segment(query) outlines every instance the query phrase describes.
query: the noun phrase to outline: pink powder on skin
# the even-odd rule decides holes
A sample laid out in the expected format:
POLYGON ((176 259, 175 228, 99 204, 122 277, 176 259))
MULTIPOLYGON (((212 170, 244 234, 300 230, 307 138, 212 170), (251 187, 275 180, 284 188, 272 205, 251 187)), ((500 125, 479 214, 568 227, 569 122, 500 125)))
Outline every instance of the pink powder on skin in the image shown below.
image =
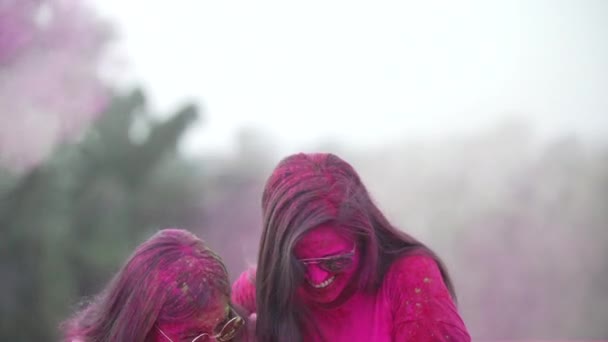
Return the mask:
MULTIPOLYGON (((298 289, 298 294, 304 297, 308 301, 315 303, 331 303, 338 297, 353 278, 359 263, 359 256, 360 254, 356 248, 352 266, 335 274, 324 269, 317 264, 311 264, 306 266, 306 277, 307 281, 298 289), (318 289, 313 286, 320 284, 332 278, 333 276, 333 282, 326 287, 318 289)), ((350 252, 355 244, 354 238, 339 234, 339 230, 331 225, 322 225, 307 233, 296 245, 294 249, 294 255, 299 259, 305 259, 318 258, 338 255, 350 252)))
MULTIPOLYGON (((318 328, 325 340, 334 342, 347 341, 373 341, 377 342, 402 341, 470 341, 470 337, 447 288, 444 283, 436 262, 430 257, 417 255, 403 257, 395 261, 391 266, 380 288, 374 293, 368 294, 358 290, 344 302, 336 306, 320 306, 313 303, 329 303, 340 295, 350 285, 356 271, 356 267, 342 274, 336 275, 336 281, 327 288, 317 291, 304 283, 297 294, 305 297, 311 311, 313 322, 309 322, 308 326, 318 328)), ((339 234, 335 227, 321 226, 306 234, 293 250, 297 258, 311 258, 343 253, 352 250, 354 239, 339 234)), ((255 276, 251 270, 245 272, 233 285, 233 301, 255 312, 255 276)), ((307 276, 315 282, 333 276, 312 266, 307 268, 307 276)), ((304 341, 323 341, 311 330, 304 332, 304 341)), ((359 256, 357 252, 355 265, 359 264, 359 256)))

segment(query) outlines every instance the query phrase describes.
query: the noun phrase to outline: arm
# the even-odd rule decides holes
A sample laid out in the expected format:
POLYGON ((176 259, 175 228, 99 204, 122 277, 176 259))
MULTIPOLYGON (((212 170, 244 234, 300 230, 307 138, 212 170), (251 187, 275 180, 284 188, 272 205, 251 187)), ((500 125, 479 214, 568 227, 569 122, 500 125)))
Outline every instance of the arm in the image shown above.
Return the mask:
POLYGON ((256 312, 256 295, 255 282, 256 268, 250 268, 242 273, 237 280, 233 283, 232 287, 232 291, 231 298, 232 302, 238 305, 244 309, 248 315, 256 312))
POLYGON ((429 342, 442 342, 446 341, 467 342, 471 340, 464 323, 459 315, 455 304, 449 292, 444 283, 437 264, 432 258, 425 256, 408 256, 395 261, 387 275, 385 284, 388 288, 393 316, 393 341, 402 341, 411 340, 429 342))

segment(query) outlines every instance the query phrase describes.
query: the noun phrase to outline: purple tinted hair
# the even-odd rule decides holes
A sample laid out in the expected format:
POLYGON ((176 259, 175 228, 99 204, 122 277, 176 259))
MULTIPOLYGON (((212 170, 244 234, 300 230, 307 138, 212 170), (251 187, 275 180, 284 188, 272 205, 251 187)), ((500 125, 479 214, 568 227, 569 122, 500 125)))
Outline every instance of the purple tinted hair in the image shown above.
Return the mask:
POLYGON ((203 241, 188 231, 177 229, 165 229, 158 232, 138 247, 102 292, 72 317, 62 324, 61 329, 66 341, 78 340, 84 342, 119 341, 129 341, 138 342, 153 341, 157 333, 156 324, 183 322, 197 319, 220 294, 229 298, 230 288, 227 272, 220 258, 204 245, 203 241))

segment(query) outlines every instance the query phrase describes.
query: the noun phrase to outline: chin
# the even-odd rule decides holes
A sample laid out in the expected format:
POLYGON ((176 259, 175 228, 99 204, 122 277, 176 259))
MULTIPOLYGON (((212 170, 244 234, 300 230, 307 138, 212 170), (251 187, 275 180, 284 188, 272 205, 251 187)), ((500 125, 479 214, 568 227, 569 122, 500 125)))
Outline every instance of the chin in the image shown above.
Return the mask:
POLYGON ((330 304, 337 299, 340 293, 341 292, 335 291, 333 291, 329 293, 313 293, 309 294, 309 298, 313 301, 322 304, 330 304))
POLYGON ((309 301, 321 304, 330 304, 336 300, 340 295, 343 291, 345 287, 344 279, 337 279, 334 283, 325 288, 321 289, 316 289, 309 285, 305 285, 305 289, 306 295, 309 301))

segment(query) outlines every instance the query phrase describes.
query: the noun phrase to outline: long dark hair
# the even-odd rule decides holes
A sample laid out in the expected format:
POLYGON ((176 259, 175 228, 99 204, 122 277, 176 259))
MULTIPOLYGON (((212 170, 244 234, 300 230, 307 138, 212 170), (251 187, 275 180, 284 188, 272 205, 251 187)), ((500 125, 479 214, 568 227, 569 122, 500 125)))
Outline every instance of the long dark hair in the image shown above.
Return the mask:
POLYGON ((230 296, 230 288, 227 272, 220 258, 204 245, 203 241, 188 231, 177 229, 165 229, 158 232, 137 248, 122 268, 100 294, 61 326, 65 341, 76 340, 86 342, 119 341, 145 342, 153 340, 157 333, 154 324, 171 323, 196 319, 218 295, 230 296))
POLYGON ((378 290, 388 269, 397 258, 412 254, 425 254, 435 259, 448 289, 455 299, 454 288, 444 265, 434 252, 412 237, 392 226, 375 204, 353 167, 340 158, 332 154, 307 154, 301 153, 284 158, 277 166, 267 181, 262 198, 263 230, 260 244, 256 279, 257 321, 256 333, 259 341, 278 342, 282 341, 297 342, 303 341, 303 330, 311 328, 307 307, 296 297, 296 290, 303 280, 304 272, 293 255, 292 250, 297 241, 309 230, 323 223, 334 223, 348 230, 358 239, 357 243, 361 251, 362 261, 357 277, 358 289, 372 293, 378 290))

